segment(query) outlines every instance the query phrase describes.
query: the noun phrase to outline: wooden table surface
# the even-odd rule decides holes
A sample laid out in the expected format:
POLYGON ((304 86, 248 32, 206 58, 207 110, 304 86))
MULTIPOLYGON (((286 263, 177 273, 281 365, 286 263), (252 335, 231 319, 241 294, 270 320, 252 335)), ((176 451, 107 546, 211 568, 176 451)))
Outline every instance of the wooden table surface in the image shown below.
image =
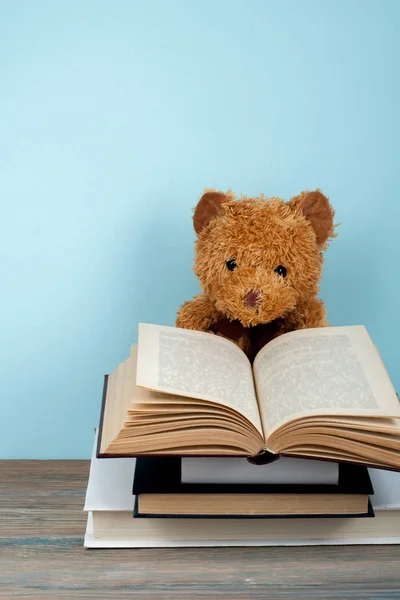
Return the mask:
POLYGON ((233 548, 89 550, 82 548, 86 519, 82 510, 89 468, 89 461, 0 461, 0 598, 59 599, 93 598, 110 600, 135 597, 149 599, 218 599, 222 598, 295 599, 327 599, 336 598, 386 600, 400 597, 400 546, 371 546, 284 548, 233 548))

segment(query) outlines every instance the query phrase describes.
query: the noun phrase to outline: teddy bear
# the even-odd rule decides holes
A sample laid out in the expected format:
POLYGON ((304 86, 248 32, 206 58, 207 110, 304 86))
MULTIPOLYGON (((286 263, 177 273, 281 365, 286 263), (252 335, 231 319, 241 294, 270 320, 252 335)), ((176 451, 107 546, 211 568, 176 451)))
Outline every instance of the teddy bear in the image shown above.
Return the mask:
POLYGON ((281 334, 299 329, 328 326, 324 302, 317 297, 323 264, 323 252, 327 247, 330 238, 335 237, 334 211, 327 197, 319 190, 302 192, 287 202, 276 197, 267 198, 263 195, 253 198, 242 196, 237 200, 232 191, 224 192, 209 189, 205 191, 194 210, 193 223, 196 235, 194 271, 200 281, 202 293, 182 305, 177 312, 176 327, 207 332, 223 336, 235 342, 247 355, 251 362, 265 344, 281 334))

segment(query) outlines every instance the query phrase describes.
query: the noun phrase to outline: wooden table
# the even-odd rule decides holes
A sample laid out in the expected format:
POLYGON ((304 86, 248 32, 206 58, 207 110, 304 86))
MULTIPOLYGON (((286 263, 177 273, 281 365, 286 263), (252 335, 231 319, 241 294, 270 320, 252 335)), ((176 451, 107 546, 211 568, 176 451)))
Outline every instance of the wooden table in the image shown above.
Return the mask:
POLYGON ((82 547, 86 520, 82 510, 89 467, 89 461, 0 461, 0 598, 59 599, 93 598, 110 600, 135 597, 149 599, 190 599, 251 598, 266 599, 323 599, 340 598, 384 600, 400 597, 400 546, 276 548, 234 548, 87 550, 82 547))

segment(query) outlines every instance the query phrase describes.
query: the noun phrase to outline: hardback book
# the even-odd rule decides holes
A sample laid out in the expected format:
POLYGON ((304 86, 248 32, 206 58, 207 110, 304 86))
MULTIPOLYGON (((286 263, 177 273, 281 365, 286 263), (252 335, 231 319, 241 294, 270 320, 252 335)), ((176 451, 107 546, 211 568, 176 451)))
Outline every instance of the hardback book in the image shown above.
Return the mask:
POLYGON ((373 491, 367 467, 345 464, 339 465, 339 476, 337 484, 247 484, 217 483, 211 484, 182 482, 182 460, 178 457, 138 457, 136 461, 133 488, 133 493, 136 498, 134 509, 134 517, 171 517, 268 518, 275 517, 296 518, 308 516, 324 516, 328 517, 343 516, 354 517, 375 516, 368 498, 373 491))
POLYGON ((84 542, 85 548, 144 548, 169 547, 272 546, 344 545, 365 544, 400 544, 400 473, 384 470, 368 469, 375 492, 371 498, 376 518, 338 518, 256 519, 245 518, 241 519, 141 518, 132 518, 135 498, 132 494, 132 479, 136 458, 116 458, 112 460, 101 460, 96 457, 97 439, 96 434, 84 507, 87 517, 87 524, 84 542))
POLYGON ((129 358, 105 379, 98 451, 98 457, 154 455, 207 456, 246 456, 264 460, 281 455, 314 458, 400 470, 400 406, 396 393, 380 356, 364 326, 334 327, 300 330, 282 335, 268 343, 258 354, 252 365, 244 353, 231 341, 213 334, 141 323, 139 327, 138 346, 133 346, 129 358))

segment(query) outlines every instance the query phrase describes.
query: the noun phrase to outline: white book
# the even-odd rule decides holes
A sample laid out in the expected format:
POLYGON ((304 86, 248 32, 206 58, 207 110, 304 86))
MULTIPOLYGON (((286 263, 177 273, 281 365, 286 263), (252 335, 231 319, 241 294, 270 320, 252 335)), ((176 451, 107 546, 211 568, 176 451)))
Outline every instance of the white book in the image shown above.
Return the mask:
POLYGON ((84 544, 87 548, 135 547, 189 547, 212 546, 292 546, 358 544, 400 544, 400 473, 370 469, 370 475, 376 494, 371 498, 376 514, 375 518, 322 518, 280 519, 207 519, 165 518, 159 519, 133 518, 133 505, 132 484, 135 458, 97 459, 95 453, 96 444, 95 440, 84 510, 89 513, 84 544))

